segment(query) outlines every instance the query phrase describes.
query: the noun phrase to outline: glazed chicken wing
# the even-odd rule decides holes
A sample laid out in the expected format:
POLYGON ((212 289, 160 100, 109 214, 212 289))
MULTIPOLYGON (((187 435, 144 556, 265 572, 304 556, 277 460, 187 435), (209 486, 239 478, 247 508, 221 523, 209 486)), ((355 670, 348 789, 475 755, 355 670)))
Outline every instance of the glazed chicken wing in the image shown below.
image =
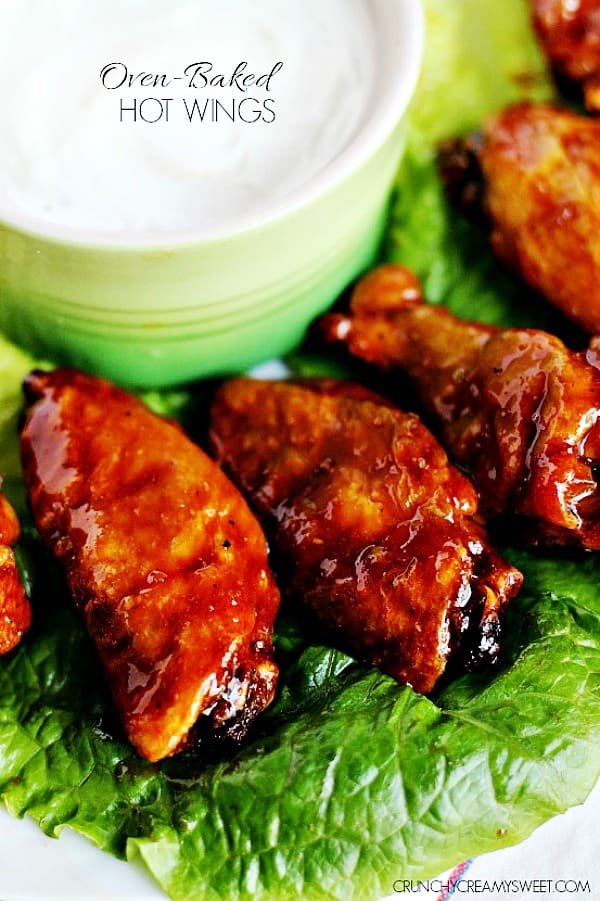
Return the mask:
POLYGON ((18 541, 20 530, 18 520, 14 511, 4 496, 0 493, 0 655, 12 650, 19 642, 31 623, 31 609, 20 580, 12 547, 18 541))
POLYGON ((555 70, 570 79, 582 83, 587 108, 592 111, 600 111, 600 0, 532 0, 533 13, 536 30, 548 57, 555 70))
POLYGON ((279 383, 237 379, 225 384, 217 395, 211 417, 211 437, 216 457, 250 500, 266 528, 279 562, 281 582, 293 602, 308 606, 343 645, 423 693, 431 690, 453 656, 470 667, 494 660, 498 652, 499 614, 520 586, 521 576, 490 549, 485 533, 473 520, 477 504, 471 484, 448 464, 446 454, 416 416, 403 413, 363 388, 333 382, 279 383))
POLYGON ((600 332, 600 122, 547 106, 518 105, 505 110, 485 125, 481 140, 468 139, 444 146, 441 155, 441 172, 451 198, 469 208, 481 201, 491 227, 491 242, 496 255, 565 314, 591 333, 600 332))
POLYGON ((323 329, 330 340, 344 342, 353 354, 385 370, 403 369, 414 380, 425 408, 438 425, 449 455, 470 473, 477 487, 485 514, 515 513, 526 519, 526 536, 531 543, 578 545, 590 549, 600 549, 600 493, 596 478, 600 464, 600 360, 598 339, 593 339, 587 353, 572 353, 555 337, 541 331, 514 328, 503 330, 492 326, 460 321, 444 308, 421 303, 420 287, 414 276, 402 267, 392 265, 380 268, 358 283, 352 299, 350 316, 330 315, 323 319, 323 329))
POLYGON ((30 374, 24 386, 29 408, 22 436, 24 476, 36 525, 50 550, 64 566, 76 608, 80 611, 97 649, 128 736, 140 754, 153 761, 172 754, 210 734, 238 738, 273 697, 277 671, 271 656, 271 633, 280 598, 267 565, 265 537, 241 496, 219 469, 175 424, 157 417, 134 398, 105 381, 68 370, 30 374))

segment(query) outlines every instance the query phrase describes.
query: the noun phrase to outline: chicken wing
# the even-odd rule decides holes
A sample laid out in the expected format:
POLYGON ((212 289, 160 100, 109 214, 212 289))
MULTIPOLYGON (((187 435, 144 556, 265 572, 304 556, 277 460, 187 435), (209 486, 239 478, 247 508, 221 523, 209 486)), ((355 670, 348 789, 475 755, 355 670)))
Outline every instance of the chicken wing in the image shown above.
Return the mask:
POLYGON ((570 79, 582 83, 586 106, 591 111, 600 111, 600 0, 532 0, 533 16, 536 30, 550 62, 556 71, 570 79))
POLYGON ((473 520, 478 505, 471 484, 448 464, 444 451, 416 416, 402 413, 377 396, 359 387, 330 381, 280 383, 235 379, 222 386, 213 405, 210 434, 216 458, 249 498, 267 530, 279 564, 280 582, 292 600, 311 609, 342 645, 423 693, 432 690, 451 657, 472 668, 495 659, 498 652, 499 614, 521 585, 521 576, 490 548, 484 531, 473 520))
POLYGON ((404 267, 390 265, 378 269, 359 282, 353 294, 350 316, 332 314, 323 319, 323 330, 330 340, 343 342, 354 355, 386 370, 403 369, 413 379, 425 409, 437 424, 452 459, 468 471, 477 486, 484 514, 491 515, 513 513, 525 518, 526 539, 533 544, 569 544, 600 550, 600 493, 596 478, 600 464, 600 341, 594 337, 586 353, 571 353, 558 338, 541 331, 514 328, 503 330, 492 326, 462 321, 443 308, 421 303, 420 285, 404 267))
POLYGON ((20 580, 12 547, 18 540, 20 532, 17 516, 4 495, 0 494, 0 655, 7 653, 17 645, 31 624, 31 609, 20 580))
POLYGON ((591 334, 600 332, 600 122, 547 106, 523 104, 508 108, 485 124, 481 139, 460 141, 444 147, 440 156, 441 173, 451 197, 470 209, 481 199, 491 227, 491 243, 496 255, 534 288, 591 334))
POLYGON ((36 525, 49 548, 65 569, 73 599, 96 646, 127 734, 139 753, 153 762, 209 736, 240 738, 253 718, 272 701, 278 671, 271 657, 271 633, 280 597, 268 568, 265 538, 243 499, 211 459, 189 441, 177 425, 154 415, 137 400, 105 381, 66 369, 49 373, 33 372, 23 384, 29 408, 22 436, 22 455, 25 480, 36 525))

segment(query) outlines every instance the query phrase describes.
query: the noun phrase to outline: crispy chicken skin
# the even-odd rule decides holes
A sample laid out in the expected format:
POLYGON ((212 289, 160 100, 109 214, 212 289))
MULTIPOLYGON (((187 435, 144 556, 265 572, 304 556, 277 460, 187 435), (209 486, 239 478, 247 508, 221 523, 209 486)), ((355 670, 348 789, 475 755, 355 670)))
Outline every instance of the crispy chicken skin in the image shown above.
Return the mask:
POLYGON ((485 515, 512 513, 524 518, 524 535, 530 543, 576 545, 589 549, 600 549, 600 494, 595 475, 600 464, 600 346, 595 338, 586 353, 572 353, 555 337, 541 331, 514 328, 504 330, 491 326, 461 321, 444 308, 421 303, 420 285, 408 270, 391 264, 377 269, 356 285, 349 316, 333 314, 322 319, 323 330, 330 340, 343 342, 354 355, 385 370, 403 369, 413 379, 428 415, 437 423, 450 457, 468 471, 476 484, 485 515))
POLYGON ((290 599, 311 609, 342 645, 420 692, 431 692, 452 656, 471 669, 495 659, 498 652, 499 614, 521 585, 521 576, 489 547, 484 531, 472 519, 478 505, 471 484, 449 464, 445 452, 416 416, 400 412, 381 398, 357 386, 327 380, 298 383, 257 381, 240 378, 226 383, 217 394, 211 414, 211 441, 216 458, 247 496, 263 522, 278 561, 280 583, 290 599))
POLYGON ((177 425, 156 416, 134 398, 103 380, 65 369, 48 373, 34 372, 23 383, 29 410, 22 435, 22 458, 26 485, 37 528, 53 554, 64 566, 75 606, 80 611, 99 654, 128 737, 139 753, 152 762, 173 754, 208 734, 240 738, 254 717, 272 701, 278 672, 271 658, 271 629, 280 598, 268 567, 265 538, 240 494, 211 460, 185 436, 177 425))
POLYGON ((4 495, 0 494, 0 654, 5 654, 17 645, 31 624, 31 609, 20 580, 12 547, 19 539, 20 529, 16 514, 4 495))
POLYGON ((565 314, 590 333, 600 333, 600 122, 547 106, 523 104, 507 108, 485 124, 481 140, 468 139, 444 146, 440 155, 441 174, 451 197, 472 212, 474 204, 481 201, 491 229, 491 244, 498 257, 565 314))
POLYGON ((600 111, 600 0, 532 0, 533 17, 537 33, 551 64, 556 71, 570 79, 582 83, 586 106, 591 111, 600 111))

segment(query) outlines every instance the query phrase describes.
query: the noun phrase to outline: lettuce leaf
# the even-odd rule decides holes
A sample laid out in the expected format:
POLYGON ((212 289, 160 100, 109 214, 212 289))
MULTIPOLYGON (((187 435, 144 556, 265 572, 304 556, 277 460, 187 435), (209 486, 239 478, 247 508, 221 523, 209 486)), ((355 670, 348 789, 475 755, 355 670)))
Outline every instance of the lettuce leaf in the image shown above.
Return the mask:
POLYGON ((423 0, 426 29, 425 57, 421 77, 411 110, 409 128, 411 145, 420 152, 428 154, 436 141, 479 127, 481 119, 505 105, 520 100, 543 101, 554 96, 554 89, 531 26, 529 3, 525 0, 504 0, 500 3, 487 0, 423 0))
POLYGON ((282 667, 282 692, 249 747, 231 759, 210 764, 189 758, 152 765, 138 759, 123 738, 87 638, 70 609, 50 606, 38 614, 37 633, 0 667, 0 788, 12 813, 32 815, 49 835, 67 823, 116 855, 140 856, 173 899, 253 898, 362 899, 391 892, 394 879, 433 875, 461 858, 516 842, 551 815, 583 800, 598 775, 600 638, 599 560, 594 555, 579 561, 555 561, 513 551, 508 556, 525 571, 527 588, 513 606, 507 632, 510 639, 500 673, 464 677, 449 685, 434 702, 327 647, 296 647, 282 667))
POLYGON ((17 424, 22 408, 21 381, 38 364, 28 353, 10 343, 0 334, 0 471, 7 480, 20 479, 19 446, 17 424))
MULTIPOLYGON (((154 765, 139 759, 126 742, 87 636, 69 605, 61 580, 28 526, 18 554, 35 603, 35 625, 19 649, 0 662, 0 793, 13 815, 31 815, 50 836, 68 824, 112 854, 141 859, 173 899, 367 899, 390 893, 395 879, 428 877, 469 856, 517 842, 554 814, 582 801, 600 775, 600 611, 598 554, 563 560, 506 548, 506 555, 526 574, 526 588, 512 606, 506 627, 504 655, 498 672, 459 678, 430 700, 306 635, 303 624, 289 617, 278 620, 276 642, 282 670, 278 698, 241 754, 215 761, 188 756, 154 765)), ((383 256, 409 264, 420 274, 432 302, 448 302, 459 314, 504 323, 548 324, 550 315, 494 262, 481 235, 446 208, 430 153, 432 139, 475 126, 479 118, 526 89, 545 97, 551 90, 527 22, 527 4, 519 0, 498 4, 488 0, 427 0, 430 51, 411 122, 410 152, 400 174, 383 256)), ((14 424, 19 382, 30 361, 0 344, 0 358, 6 361, 2 384, 11 414, 0 432, 14 465, 14 424)), ((180 391, 145 398, 157 410, 188 419, 197 406, 197 392, 180 391)), ((291 364, 315 372, 333 362, 299 356, 291 364)))

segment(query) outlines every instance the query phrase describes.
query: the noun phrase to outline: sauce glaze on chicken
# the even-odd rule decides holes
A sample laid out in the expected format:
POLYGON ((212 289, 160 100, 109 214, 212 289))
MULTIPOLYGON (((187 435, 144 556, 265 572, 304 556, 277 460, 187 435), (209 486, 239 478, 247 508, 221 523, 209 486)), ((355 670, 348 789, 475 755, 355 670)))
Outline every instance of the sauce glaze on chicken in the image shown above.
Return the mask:
POLYGON ((29 411, 22 435, 22 455, 25 480, 36 525, 48 547, 64 567, 75 606, 82 615, 100 657, 129 738, 140 754, 153 761, 171 755, 208 734, 238 739, 273 698, 278 670, 272 659, 271 635, 280 597, 268 567, 265 538, 244 500, 215 464, 172 423, 155 415, 136 399, 103 380, 68 370, 32 373, 24 384, 29 411))
POLYGON ((421 287, 412 273, 400 266, 388 265, 378 269, 359 282, 352 297, 350 315, 334 314, 324 317, 322 327, 329 340, 343 342, 352 354, 386 371, 403 370, 412 378, 424 407, 436 426, 451 457, 471 475, 479 493, 483 515, 515 514, 522 518, 525 538, 532 544, 562 544, 600 550, 600 491, 597 480, 600 464, 600 343, 593 338, 586 353, 570 352, 559 339, 540 330, 514 328, 506 329, 458 319, 445 308, 421 303, 421 287))
POLYGON ((467 479, 449 465, 445 452, 415 415, 403 413, 364 388, 326 380, 299 383, 258 381, 242 378, 229 381, 219 390, 212 411, 210 434, 215 457, 248 498, 263 523, 275 553, 280 584, 293 603, 310 609, 342 645, 420 692, 430 692, 452 658, 472 669, 497 657, 500 613, 521 584, 521 575, 493 551, 482 528, 474 520, 477 508, 476 494, 467 479))
POLYGON ((446 143, 440 151, 440 170, 451 200, 463 206, 470 215, 477 214, 479 205, 490 229, 491 246, 498 258, 582 328, 591 333, 600 333, 600 121, 545 105, 521 104, 507 108, 484 123, 481 136, 446 143))
POLYGON ((600 0, 531 0, 535 27, 539 38, 550 62, 556 71, 567 78, 582 84, 586 107, 593 112, 600 111, 600 0))
POLYGON ((20 533, 20 526, 15 512, 3 494, 0 494, 0 655, 12 650, 19 642, 31 624, 31 609, 20 579, 12 547, 18 540, 20 533))

